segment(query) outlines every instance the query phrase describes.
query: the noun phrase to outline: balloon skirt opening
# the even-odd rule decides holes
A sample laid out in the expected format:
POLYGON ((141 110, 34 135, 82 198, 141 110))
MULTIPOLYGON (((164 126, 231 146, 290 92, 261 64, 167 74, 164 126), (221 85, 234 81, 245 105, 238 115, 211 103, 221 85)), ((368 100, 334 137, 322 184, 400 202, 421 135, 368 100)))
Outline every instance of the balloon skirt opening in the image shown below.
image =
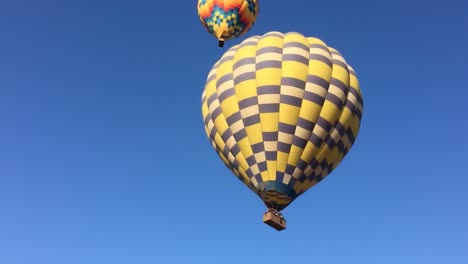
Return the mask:
POLYGON ((224 41, 223 40, 219 40, 219 44, 218 45, 219 47, 223 47, 224 45, 224 41))
POLYGON ((265 212, 263 216, 263 222, 278 231, 282 231, 282 230, 286 229, 286 221, 283 217, 282 214, 276 211, 268 210, 270 211, 265 212))

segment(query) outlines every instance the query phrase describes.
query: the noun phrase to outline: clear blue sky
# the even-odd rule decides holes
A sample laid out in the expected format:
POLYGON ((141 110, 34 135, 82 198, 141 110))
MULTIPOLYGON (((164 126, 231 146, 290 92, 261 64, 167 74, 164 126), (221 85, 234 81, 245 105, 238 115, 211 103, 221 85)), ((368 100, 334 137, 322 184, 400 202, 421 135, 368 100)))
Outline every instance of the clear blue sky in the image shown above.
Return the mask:
POLYGON ((239 263, 305 263, 414 264, 468 263, 468 168, 468 111, 466 106, 468 71, 467 1, 313 1, 307 0, 261 1, 260 13, 254 28, 243 37, 226 43, 225 49, 217 48, 217 41, 206 32, 197 18, 195 1, 84 1, 44 1, 3 0, 0 9, 0 264, 239 263), (285 32, 294 31, 319 38, 340 51, 358 73, 365 102, 365 111, 358 140, 339 168, 321 183, 303 195, 284 211, 288 224, 288 230, 277 232, 261 222, 264 205, 227 170, 211 148, 204 134, 200 106, 200 98, 208 71, 225 50, 249 36, 262 34, 274 30, 285 32))

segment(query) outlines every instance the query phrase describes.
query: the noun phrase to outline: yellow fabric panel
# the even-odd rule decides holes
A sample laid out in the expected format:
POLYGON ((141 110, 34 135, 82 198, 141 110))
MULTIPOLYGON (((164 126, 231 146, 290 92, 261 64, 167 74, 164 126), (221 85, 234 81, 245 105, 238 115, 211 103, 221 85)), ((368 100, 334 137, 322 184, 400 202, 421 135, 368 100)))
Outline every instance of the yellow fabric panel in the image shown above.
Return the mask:
POLYGON ((263 142, 263 140, 261 128, 261 124, 259 123, 254 125, 253 125, 246 128, 246 130, 248 137, 249 141, 251 145, 263 142))
MULTIPOLYGON (((282 64, 282 69, 283 69, 282 73, 282 77, 288 77, 295 78, 301 80, 306 81, 307 77, 308 70, 308 66, 296 61, 283 61, 282 64)), ((286 54, 287 49, 287 47, 284 51, 285 51, 286 54)))
POLYGON ((301 148, 294 145, 292 145, 291 148, 288 159, 288 164, 295 165, 293 166, 297 165, 298 162, 304 149, 305 148, 301 148))
POLYGON ((278 130, 278 118, 279 114, 277 113, 261 113, 260 116, 261 124, 263 133, 264 132, 277 132, 278 130))
MULTIPOLYGON (((347 70, 340 65, 338 64, 334 64, 333 67, 333 72, 332 77, 337 79, 341 81, 345 84, 349 84, 349 74, 347 70)), ((333 57, 337 56, 335 55, 333 55, 333 57)), ((333 58, 336 59, 338 59, 337 58, 333 58)))
POLYGON ((331 72, 332 70, 329 65, 321 61, 317 60, 310 60, 308 70, 309 68, 309 74, 315 76, 319 77, 325 80, 329 83, 331 78, 331 72))
POLYGON ((236 96, 236 98, 237 102, 241 101, 245 99, 253 97, 257 95, 256 89, 250 89, 250 87, 255 87, 256 85, 256 80, 248 80, 240 83, 235 86, 236 96))
MULTIPOLYGON (((284 152, 278 151, 277 154, 277 171, 281 172, 285 172, 286 165, 287 163, 287 159, 289 155, 289 154, 284 152)), ((275 174, 275 178, 276 180, 276 176, 275 174)))
POLYGON ((264 170, 266 171, 262 171, 260 174, 260 176, 263 182, 264 182, 268 181, 270 176, 268 170, 264 170))
MULTIPOLYGON (((337 79, 344 83, 344 84, 349 85, 350 74, 349 73, 348 67, 344 67, 339 64, 333 63, 332 77, 337 79)), ((332 59, 343 63, 347 66, 345 59, 338 53, 332 53, 332 59)), ((336 52, 338 52, 336 50, 332 49, 330 49, 336 52)))
POLYGON ((232 96, 224 100, 221 104, 223 112, 224 117, 227 118, 234 114, 235 113, 239 112, 239 109, 237 103, 238 102, 236 98, 232 96))
POLYGON ((247 137, 237 142, 237 144, 240 148, 242 153, 244 156, 244 157, 248 157, 253 155, 251 148, 250 142, 249 141, 247 137))
POLYGON ((341 114, 340 121, 345 127, 349 127, 349 124, 351 124, 353 116, 353 114, 347 107, 343 107, 342 113, 341 114), (341 121, 344 120, 346 121, 341 121))
POLYGON ((276 177, 276 161, 273 161, 267 160, 267 164, 268 170, 267 178, 263 178, 266 176, 262 174, 262 178, 264 182, 265 181, 274 180, 276 177), (270 168, 274 168, 273 170, 270 168))
POLYGON ((334 104, 327 100, 328 101, 325 101, 321 111, 320 116, 321 117, 328 121, 329 123, 333 124, 337 118, 339 114, 341 109, 340 109, 334 104))
POLYGON ((304 100, 303 99, 302 104, 299 116, 300 117, 311 122, 315 123, 319 117, 322 106, 312 101, 304 100))
MULTIPOLYGON (((283 38, 275 35, 267 35, 269 36, 265 36, 260 39, 259 40, 257 46, 257 50, 259 50, 266 47, 275 47, 282 48, 283 46, 283 38)), ((283 35, 282 33, 278 32, 269 32, 272 33, 283 35)))
POLYGON ((256 75, 257 75, 256 79, 257 87, 259 87, 269 85, 280 85, 281 83, 281 69, 271 68, 265 68, 256 71, 256 75))
POLYGON ((296 125, 299 114, 300 108, 298 107, 293 106, 285 104, 280 104, 279 119, 280 122, 292 125, 296 125))
MULTIPOLYGON (((239 163, 240 166, 244 172, 249 168, 247 161, 246 161, 242 152, 239 152, 239 153, 235 158, 239 163)), ((246 178, 249 179, 248 175, 246 173, 244 173, 246 178)))

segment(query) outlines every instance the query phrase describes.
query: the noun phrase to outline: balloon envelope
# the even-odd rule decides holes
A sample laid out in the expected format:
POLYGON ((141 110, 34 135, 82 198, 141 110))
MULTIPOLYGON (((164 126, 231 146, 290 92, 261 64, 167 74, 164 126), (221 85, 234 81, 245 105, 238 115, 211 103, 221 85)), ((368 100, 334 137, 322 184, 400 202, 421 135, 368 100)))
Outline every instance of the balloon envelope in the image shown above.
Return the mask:
POLYGON ((363 101, 356 74, 337 50, 327 46, 323 41, 293 32, 284 34, 279 32, 270 32, 262 36, 254 36, 229 49, 212 68, 208 76, 202 96, 202 110, 206 134, 216 152, 226 165, 240 180, 260 197, 268 207, 281 211, 298 197, 332 172, 347 154, 355 141, 359 131, 363 108, 363 101))
POLYGON ((198 15, 202 23, 207 30, 220 41, 224 41, 238 37, 242 35, 252 27, 257 17, 258 11, 258 7, 257 0, 198 0, 198 15))

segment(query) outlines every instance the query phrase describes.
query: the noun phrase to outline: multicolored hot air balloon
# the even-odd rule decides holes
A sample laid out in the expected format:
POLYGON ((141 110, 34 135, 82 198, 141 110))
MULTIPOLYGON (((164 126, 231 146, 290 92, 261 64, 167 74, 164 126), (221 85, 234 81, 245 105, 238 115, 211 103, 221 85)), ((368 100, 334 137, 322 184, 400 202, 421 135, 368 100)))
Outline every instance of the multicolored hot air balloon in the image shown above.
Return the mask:
MULTIPOLYGON (((262 36, 249 37, 240 44, 229 49, 212 68, 207 78, 206 85, 202 95, 202 113, 205 125, 205 131, 213 147, 229 169, 246 185, 259 196, 270 211, 281 218, 281 211, 302 194, 321 181, 337 167, 353 146, 359 131, 363 109, 363 100, 356 74, 337 50, 328 46, 321 40, 293 32, 284 34, 279 32, 270 32, 262 36)), ((276 229, 281 230, 285 228, 285 221, 282 228, 276 229)))
POLYGON ((242 35, 252 27, 256 20, 258 12, 258 0, 198 0, 198 15, 202 23, 207 30, 219 40, 219 46, 223 48, 224 41, 238 37, 242 35))

